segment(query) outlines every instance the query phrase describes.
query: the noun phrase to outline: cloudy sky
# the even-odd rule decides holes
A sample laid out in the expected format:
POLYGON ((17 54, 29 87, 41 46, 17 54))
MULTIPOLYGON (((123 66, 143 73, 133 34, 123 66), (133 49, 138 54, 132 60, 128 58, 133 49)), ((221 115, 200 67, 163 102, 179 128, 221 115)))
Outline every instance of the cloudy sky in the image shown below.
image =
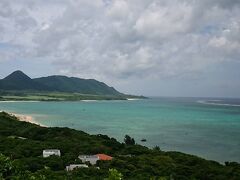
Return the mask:
POLYGON ((87 78, 93 78, 103 81, 121 91, 126 93, 159 96, 209 96, 240 97, 240 0, 114 0, 50 0, 46 1, 38 0, 0 0, 0 79, 13 71, 19 69, 32 77, 36 77, 57 74, 87 78))

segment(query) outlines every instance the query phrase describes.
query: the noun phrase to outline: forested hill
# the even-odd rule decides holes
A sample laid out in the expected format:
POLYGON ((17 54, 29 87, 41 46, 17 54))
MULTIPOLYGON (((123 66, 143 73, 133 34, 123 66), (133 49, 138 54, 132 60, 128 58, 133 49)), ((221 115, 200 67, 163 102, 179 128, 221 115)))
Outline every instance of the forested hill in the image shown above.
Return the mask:
POLYGON ((156 180, 211 180, 240 180, 240 164, 232 162, 228 162, 224 165, 218 163, 213 161, 209 161, 198 157, 178 152, 167 152, 161 151, 159 147, 149 149, 143 146, 136 145, 133 139, 124 140, 125 143, 121 143, 105 135, 90 135, 81 131, 65 128, 47 128, 24 122, 18 121, 15 117, 11 116, 4 112, 0 112, 0 179, 96 179, 117 180, 121 178, 129 180, 156 180), (81 154, 97 154, 104 153, 113 157, 112 161, 98 161, 96 165, 89 165, 89 168, 82 168, 69 172, 65 171, 65 167, 70 164, 77 164, 81 163, 77 157, 81 154), (61 157, 54 156, 46 158, 42 158, 42 149, 52 149, 52 148, 61 150, 61 157))
POLYGON ((49 87, 49 89, 53 89, 54 91, 63 92, 76 92, 84 94, 89 94, 108 95, 122 95, 112 87, 110 87, 104 83, 102 82, 100 82, 94 79, 83 79, 74 77, 58 76, 47 76, 49 77, 45 77, 33 79, 36 82, 45 86, 49 87))
POLYGON ((84 94, 107 95, 115 95, 113 96, 123 95, 123 94, 119 92, 112 87, 110 87, 104 83, 93 79, 83 79, 74 77, 58 76, 51 76, 32 79, 22 72, 20 71, 15 71, 0 81, 0 90, 3 90, 20 91, 18 90, 25 91, 29 90, 36 91, 61 92, 80 93, 84 94))

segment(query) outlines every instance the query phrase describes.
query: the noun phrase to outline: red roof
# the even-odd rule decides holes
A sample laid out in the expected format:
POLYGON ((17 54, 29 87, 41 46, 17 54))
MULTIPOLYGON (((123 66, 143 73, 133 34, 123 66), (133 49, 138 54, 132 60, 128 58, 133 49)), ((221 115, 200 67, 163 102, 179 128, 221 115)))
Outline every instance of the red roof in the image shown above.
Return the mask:
POLYGON ((99 158, 99 160, 104 160, 104 161, 108 160, 112 160, 112 157, 105 154, 97 154, 97 155, 99 158))

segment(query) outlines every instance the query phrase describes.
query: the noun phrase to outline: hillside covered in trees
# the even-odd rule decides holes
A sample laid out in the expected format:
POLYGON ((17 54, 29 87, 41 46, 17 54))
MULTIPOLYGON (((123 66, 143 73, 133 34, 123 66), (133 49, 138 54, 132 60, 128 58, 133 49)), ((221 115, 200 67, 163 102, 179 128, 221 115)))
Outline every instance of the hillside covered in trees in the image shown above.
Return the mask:
POLYGON ((135 140, 128 136, 125 136, 125 142, 121 143, 105 135, 90 135, 84 132, 66 128, 47 128, 25 122, 18 121, 15 117, 11 116, 4 112, 0 112, 0 179, 92 179, 124 179, 140 179, 186 180, 190 179, 211 180, 224 180, 228 179, 235 180, 240 180, 240 164, 235 162, 227 162, 223 165, 214 161, 209 161, 195 156, 177 152, 164 152, 158 147, 151 149, 135 144, 135 140), (98 153, 106 153, 114 158, 110 161, 97 161, 97 165, 89 165, 89 168, 81 168, 68 172, 64 169, 67 165, 81 162, 77 157, 81 154, 96 154, 98 153), (53 156, 46 158, 42 158, 42 150, 52 148, 61 150, 61 157, 53 156))
POLYGON ((116 90, 112 87, 107 86, 105 83, 92 79, 83 79, 74 77, 60 76, 51 76, 32 79, 21 71, 20 72, 19 70, 12 73, 0 81, 0 89, 3 90, 10 90, 14 91, 23 90, 43 91, 54 92, 66 92, 87 94, 110 95, 121 95, 121 93, 116 90))
POLYGON ((91 100, 125 100, 129 98, 146 98, 141 96, 128 95, 118 92, 115 88, 111 87, 104 83, 93 79, 85 79, 74 77, 70 77, 57 75, 45 77, 35 78, 31 78, 19 70, 12 73, 6 77, 0 80, 0 100, 3 101, 36 101, 68 101, 91 100))

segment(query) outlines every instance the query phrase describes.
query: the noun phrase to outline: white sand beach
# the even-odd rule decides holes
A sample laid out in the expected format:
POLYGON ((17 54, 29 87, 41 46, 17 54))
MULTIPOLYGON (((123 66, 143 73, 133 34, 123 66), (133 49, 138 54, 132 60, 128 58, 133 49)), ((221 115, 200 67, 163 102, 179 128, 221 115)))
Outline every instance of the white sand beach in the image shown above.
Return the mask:
POLYGON ((43 127, 47 127, 35 121, 33 117, 29 115, 19 114, 13 113, 9 113, 12 115, 16 117, 18 117, 16 118, 20 121, 23 121, 38 125, 43 127))
POLYGON ((132 101, 136 100, 140 100, 141 99, 133 98, 127 98, 127 100, 132 101))
POLYGON ((9 113, 14 116, 15 116, 21 121, 29 122, 34 124, 38 124, 34 121, 34 118, 32 116, 20 114, 13 113, 9 113))
MULTIPOLYGON (((3 111, 11 115, 12 116, 18 117, 16 118, 20 121, 23 121, 38 125, 43 127, 47 127, 35 121, 33 117, 29 115, 20 114, 16 113, 9 112, 3 111)), ((3 112, 1 109, 0 112, 3 112)))
POLYGON ((41 102, 39 101, 15 101, 10 100, 6 101, 0 101, 0 103, 10 103, 23 102, 41 102))

